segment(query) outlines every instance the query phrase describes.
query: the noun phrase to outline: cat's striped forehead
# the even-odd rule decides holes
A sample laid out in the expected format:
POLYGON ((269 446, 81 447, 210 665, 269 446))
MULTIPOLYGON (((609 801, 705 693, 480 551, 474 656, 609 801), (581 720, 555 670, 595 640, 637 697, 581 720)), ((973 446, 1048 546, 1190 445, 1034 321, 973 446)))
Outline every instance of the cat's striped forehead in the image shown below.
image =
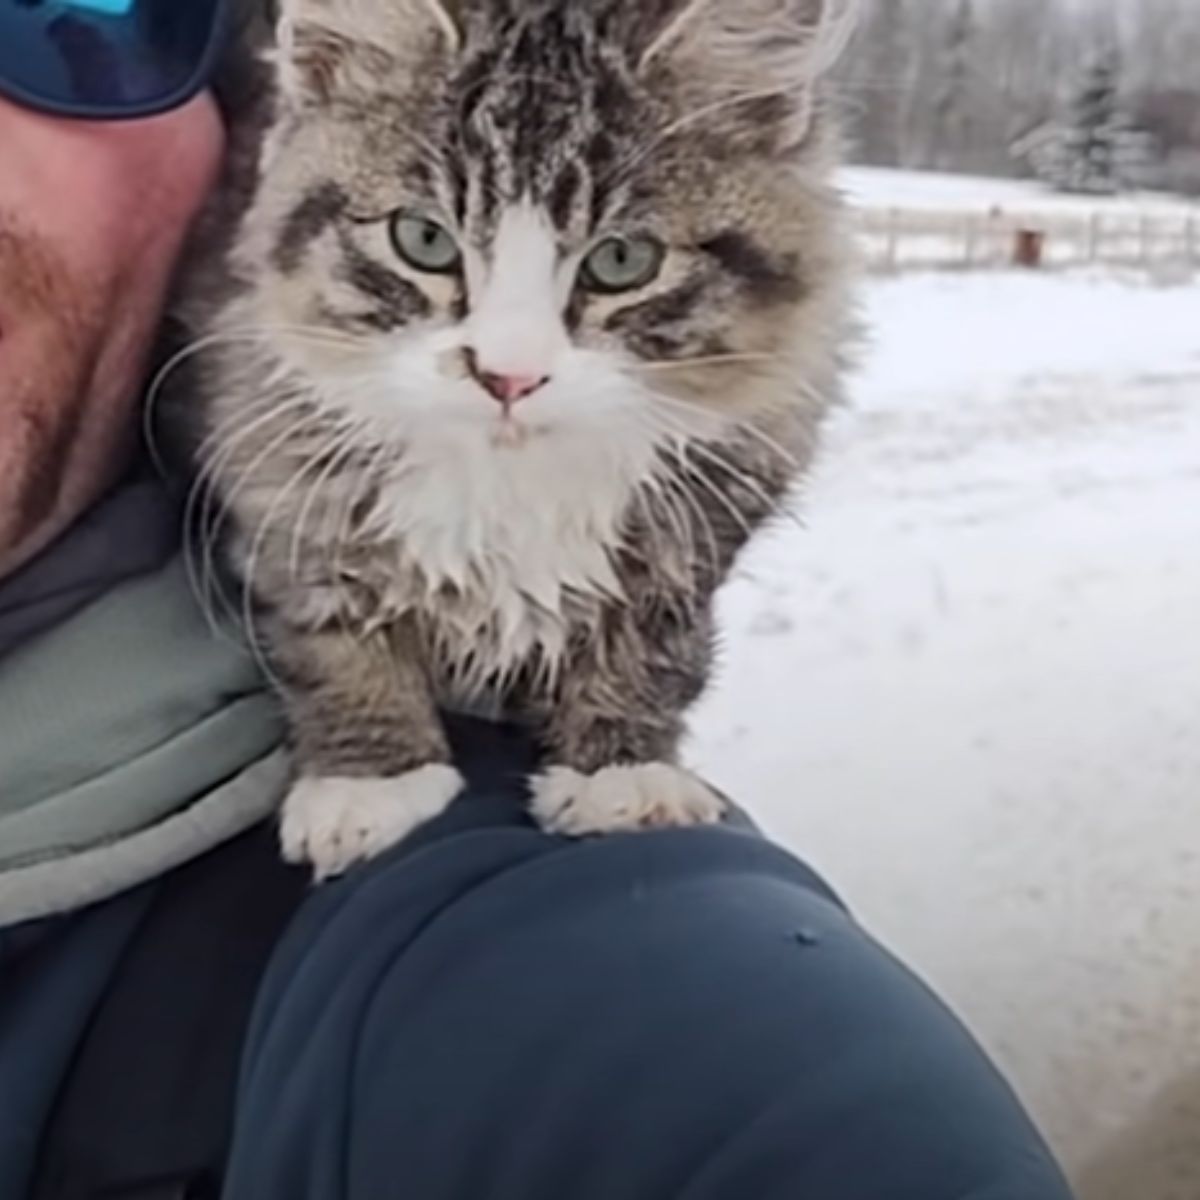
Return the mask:
POLYGON ((505 206, 527 198, 545 210, 554 226, 564 232, 591 232, 607 214, 629 198, 631 171, 640 141, 645 145, 656 123, 651 97, 638 88, 627 61, 607 39, 604 27, 582 10, 552 7, 512 25, 485 29, 477 42, 468 44, 462 69, 452 78, 442 114, 445 154, 457 217, 478 227, 472 232, 486 237, 505 206))

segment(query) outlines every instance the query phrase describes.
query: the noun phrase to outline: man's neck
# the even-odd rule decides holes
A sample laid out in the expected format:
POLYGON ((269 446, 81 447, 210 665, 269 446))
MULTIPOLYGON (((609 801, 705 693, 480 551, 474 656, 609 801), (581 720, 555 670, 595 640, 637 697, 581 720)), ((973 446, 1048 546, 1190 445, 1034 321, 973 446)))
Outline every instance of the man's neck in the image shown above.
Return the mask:
POLYGON ((162 565, 178 546, 178 517, 159 485, 148 479, 137 479, 113 491, 40 555, 13 574, 0 578, 0 657, 69 617, 117 584, 129 578, 147 573, 162 565))

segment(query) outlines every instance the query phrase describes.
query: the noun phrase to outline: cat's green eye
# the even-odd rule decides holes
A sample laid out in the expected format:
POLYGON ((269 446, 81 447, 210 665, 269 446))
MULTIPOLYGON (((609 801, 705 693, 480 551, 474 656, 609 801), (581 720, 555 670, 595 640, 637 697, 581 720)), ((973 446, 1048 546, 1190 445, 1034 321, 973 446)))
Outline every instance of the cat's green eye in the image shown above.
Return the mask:
POLYGON ((440 224, 419 214, 400 212, 393 216, 390 229, 392 242, 397 253, 413 268, 429 274, 445 274, 455 271, 461 263, 461 252, 453 235, 440 224))
POLYGON ((654 281, 661 271, 665 256, 665 247, 652 237, 618 237, 609 238, 601 242, 592 250, 584 261, 581 280, 589 290, 607 294, 615 294, 639 289, 654 281))

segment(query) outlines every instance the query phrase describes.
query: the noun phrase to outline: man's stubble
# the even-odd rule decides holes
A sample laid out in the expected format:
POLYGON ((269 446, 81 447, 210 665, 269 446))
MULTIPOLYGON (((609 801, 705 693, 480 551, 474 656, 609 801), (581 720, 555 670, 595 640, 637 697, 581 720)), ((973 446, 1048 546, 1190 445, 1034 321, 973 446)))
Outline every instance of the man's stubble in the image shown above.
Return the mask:
POLYGON ((77 452, 97 357, 101 315, 108 298, 93 282, 76 279, 44 241, 0 210, 0 574, 8 556, 51 520, 63 501, 64 490, 72 478, 72 458, 77 452))

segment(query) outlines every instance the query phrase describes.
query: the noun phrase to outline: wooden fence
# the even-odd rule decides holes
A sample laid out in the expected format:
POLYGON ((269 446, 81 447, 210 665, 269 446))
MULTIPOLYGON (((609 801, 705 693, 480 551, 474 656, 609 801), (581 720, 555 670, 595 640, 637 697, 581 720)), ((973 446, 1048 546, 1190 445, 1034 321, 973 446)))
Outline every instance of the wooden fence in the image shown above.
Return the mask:
POLYGON ((986 210, 942 210, 868 207, 858 209, 857 218, 868 266, 875 271, 888 272, 915 269, 981 269, 1011 266, 1054 268, 1099 264, 1156 270, 1200 271, 1200 208, 1173 210, 1014 211, 998 207, 986 210))

